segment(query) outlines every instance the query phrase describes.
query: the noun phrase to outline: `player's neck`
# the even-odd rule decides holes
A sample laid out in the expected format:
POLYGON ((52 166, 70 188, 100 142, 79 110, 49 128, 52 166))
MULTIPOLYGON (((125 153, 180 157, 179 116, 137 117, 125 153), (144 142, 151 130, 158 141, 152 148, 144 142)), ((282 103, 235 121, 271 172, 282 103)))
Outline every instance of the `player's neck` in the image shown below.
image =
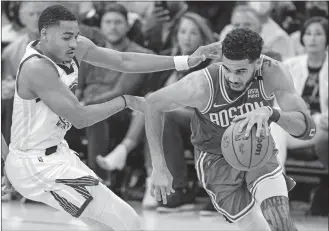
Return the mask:
POLYGON ((106 47, 114 50, 121 51, 125 50, 127 47, 129 43, 129 39, 126 37, 124 38, 119 41, 115 43, 106 42, 108 43, 106 43, 106 47))
POLYGON ((323 63, 326 57, 326 52, 316 52, 312 53, 309 53, 308 56, 308 66, 313 67, 318 67, 322 66, 323 63))

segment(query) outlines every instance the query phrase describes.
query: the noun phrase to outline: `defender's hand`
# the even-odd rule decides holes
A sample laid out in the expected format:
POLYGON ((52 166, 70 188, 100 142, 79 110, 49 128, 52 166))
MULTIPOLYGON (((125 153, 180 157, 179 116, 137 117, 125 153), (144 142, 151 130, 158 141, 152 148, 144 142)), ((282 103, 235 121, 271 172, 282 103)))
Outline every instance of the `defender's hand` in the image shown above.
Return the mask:
POLYGON ((192 55, 190 55, 188 62, 189 62, 189 66, 192 67, 196 66, 203 61, 207 59, 218 60, 218 61, 222 60, 222 46, 221 42, 216 42, 211 44, 199 47, 192 55))
POLYGON ((160 169, 153 168, 153 170, 151 176, 151 195, 156 197, 157 201, 161 201, 161 199, 165 205, 167 201, 166 195, 170 195, 170 193, 174 193, 175 192, 173 188, 172 187, 173 178, 167 167, 164 167, 166 168, 160 170, 160 169))
POLYGON ((271 114, 270 110, 266 107, 261 107, 242 115, 240 115, 234 118, 233 123, 243 119, 245 119, 241 122, 239 132, 242 132, 244 127, 247 125, 247 127, 245 131, 245 136, 248 137, 250 132, 252 128, 256 123, 257 126, 256 137, 259 137, 261 133, 263 127, 265 128, 265 132, 268 137, 269 133, 268 121, 271 115, 271 114))

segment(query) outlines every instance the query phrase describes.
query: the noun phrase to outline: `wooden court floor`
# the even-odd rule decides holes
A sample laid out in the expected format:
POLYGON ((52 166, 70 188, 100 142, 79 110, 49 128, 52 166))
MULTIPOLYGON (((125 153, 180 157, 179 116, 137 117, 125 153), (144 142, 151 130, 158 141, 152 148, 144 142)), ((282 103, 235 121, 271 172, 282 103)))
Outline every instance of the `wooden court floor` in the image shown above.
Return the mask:
MULTIPOLYGON (((9 202, 2 202, 2 230, 29 230, 33 231, 38 230, 46 231, 51 230, 62 231, 95 230, 103 230, 105 229, 100 227, 98 228, 88 226, 83 222, 78 219, 73 218, 69 215, 42 204, 32 203, 22 204, 17 201, 11 201, 9 202)), ((209 217, 199 217, 197 208, 195 211, 170 214, 160 214, 154 211, 142 210, 139 202, 129 202, 136 210, 141 217, 143 230, 217 230, 221 231, 232 230, 239 230, 233 225, 227 224, 222 218, 221 216, 209 217)), ((302 215, 294 214, 293 218, 299 231, 323 231, 328 230, 328 217, 306 217, 302 215)))

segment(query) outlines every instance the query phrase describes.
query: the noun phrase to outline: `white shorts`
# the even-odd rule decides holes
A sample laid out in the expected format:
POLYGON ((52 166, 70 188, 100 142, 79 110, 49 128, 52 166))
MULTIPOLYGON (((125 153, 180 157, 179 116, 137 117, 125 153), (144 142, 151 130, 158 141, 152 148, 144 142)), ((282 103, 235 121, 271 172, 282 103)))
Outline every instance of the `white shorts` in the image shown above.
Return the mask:
POLYGON ((86 207, 94 199, 90 193, 90 188, 99 184, 99 179, 95 173, 82 162, 74 151, 69 148, 67 144, 61 143, 58 147, 56 152, 47 156, 41 153, 39 157, 33 157, 18 151, 10 151, 5 164, 5 170, 9 180, 17 191, 23 196, 32 200, 42 202, 50 206, 67 212, 75 217, 79 217, 86 207))

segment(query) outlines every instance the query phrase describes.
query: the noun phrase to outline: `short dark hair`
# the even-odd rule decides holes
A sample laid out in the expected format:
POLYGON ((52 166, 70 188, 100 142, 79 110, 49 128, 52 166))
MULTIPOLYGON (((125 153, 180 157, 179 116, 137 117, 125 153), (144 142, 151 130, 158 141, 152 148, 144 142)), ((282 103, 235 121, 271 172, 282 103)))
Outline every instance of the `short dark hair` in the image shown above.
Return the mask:
POLYGON ((224 56, 229 59, 234 60, 241 60, 248 59, 252 63, 260 57, 264 42, 259 34, 247 28, 239 28, 233 30, 227 34, 222 44, 222 51, 224 56))
POLYGON ((325 32, 326 38, 326 45, 328 45, 328 19, 320 16, 314 16, 316 17, 312 17, 305 21, 301 29, 300 40, 301 44, 304 46, 303 38, 307 29, 311 24, 316 23, 320 23, 323 28, 325 32))
POLYGON ((75 15, 70 11, 66 8, 60 5, 54 5, 47 7, 41 14, 38 21, 38 23, 39 33, 43 28, 47 28, 55 25, 59 25, 60 21, 77 21, 77 19, 75 15))
POLYGON ((100 19, 102 19, 105 14, 109 12, 115 12, 121 14, 128 22, 128 12, 126 8, 122 5, 118 3, 108 3, 105 8, 101 10, 100 15, 100 19))

